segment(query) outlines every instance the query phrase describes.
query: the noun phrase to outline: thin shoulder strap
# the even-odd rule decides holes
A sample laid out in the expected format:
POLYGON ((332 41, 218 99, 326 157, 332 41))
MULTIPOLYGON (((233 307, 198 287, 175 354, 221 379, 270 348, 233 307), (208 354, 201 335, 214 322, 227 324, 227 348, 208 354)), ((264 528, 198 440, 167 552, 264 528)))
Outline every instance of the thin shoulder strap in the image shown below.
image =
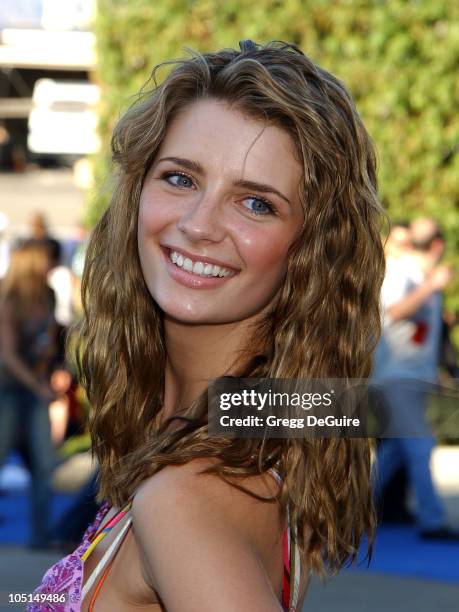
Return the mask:
POLYGON ((122 528, 108 548, 96 566, 83 587, 81 598, 82 603, 86 595, 90 590, 110 560, 114 555, 131 525, 132 521, 132 517, 128 516, 122 528))
POLYGON ((298 548, 291 535, 290 521, 289 512, 287 508, 287 527, 284 533, 283 549, 284 563, 283 594, 283 605, 285 610, 289 612, 297 612, 299 602, 301 574, 301 561, 298 548))
POLYGON ((290 595, 289 610, 296 612, 299 604, 301 575, 301 560, 298 547, 294 541, 292 540, 289 526, 290 552, 290 595))
MULTIPOLYGON (((287 527, 284 533, 283 545, 284 567, 282 602, 285 610, 289 612, 296 612, 298 607, 300 591, 301 569, 300 557, 298 548, 291 535, 289 507, 287 509, 287 527)), ((275 468, 271 468, 269 471, 281 485, 283 481, 281 474, 275 468)))

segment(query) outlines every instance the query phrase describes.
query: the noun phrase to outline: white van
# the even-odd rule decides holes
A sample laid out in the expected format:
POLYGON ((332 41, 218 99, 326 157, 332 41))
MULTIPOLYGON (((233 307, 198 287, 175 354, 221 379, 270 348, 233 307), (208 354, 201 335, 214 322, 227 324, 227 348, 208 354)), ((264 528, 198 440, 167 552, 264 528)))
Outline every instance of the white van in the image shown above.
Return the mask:
POLYGON ((28 148, 33 153, 41 155, 50 155, 81 156, 97 152, 100 147, 100 140, 97 133, 97 116, 95 110, 100 98, 99 88, 95 85, 87 82, 58 81, 50 79, 39 79, 34 86, 32 101, 33 106, 29 116, 28 148))

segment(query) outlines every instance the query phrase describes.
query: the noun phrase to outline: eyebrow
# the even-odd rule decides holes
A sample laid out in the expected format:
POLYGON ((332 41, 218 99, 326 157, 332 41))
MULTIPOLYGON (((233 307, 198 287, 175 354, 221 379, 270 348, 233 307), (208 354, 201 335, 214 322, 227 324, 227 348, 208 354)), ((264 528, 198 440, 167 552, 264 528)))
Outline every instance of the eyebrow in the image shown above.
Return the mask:
POLYGON ((182 166, 190 170, 200 174, 204 174, 204 170, 202 166, 197 162, 185 158, 173 157, 164 157, 160 159, 159 158, 158 163, 165 161, 170 161, 177 164, 182 166))
MULTIPOLYGON (((292 206, 290 200, 280 192, 273 187, 267 184, 241 179, 234 183, 236 186, 264 193, 271 193, 275 194, 289 204, 289 206, 292 206)), ((170 161, 199 174, 203 175, 205 174, 204 169, 198 162, 184 158, 170 156, 172 157, 164 157, 158 160, 158 163, 165 161, 170 161)))

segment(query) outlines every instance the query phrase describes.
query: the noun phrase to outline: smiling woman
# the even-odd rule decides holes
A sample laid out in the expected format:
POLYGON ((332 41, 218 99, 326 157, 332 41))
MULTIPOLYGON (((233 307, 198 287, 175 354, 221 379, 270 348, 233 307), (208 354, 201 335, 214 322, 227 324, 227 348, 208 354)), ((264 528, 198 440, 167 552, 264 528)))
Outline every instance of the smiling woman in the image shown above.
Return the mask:
POLYGON ((301 177, 301 165, 296 159, 293 140, 285 130, 250 117, 221 100, 207 99, 193 103, 172 121, 160 149, 145 178, 140 199, 138 221, 138 246, 143 275, 150 293, 168 319, 204 325, 219 323, 233 326, 236 335, 235 322, 239 322, 237 335, 242 340, 245 328, 268 307, 279 288, 286 272, 288 249, 301 230, 303 216, 298 194, 301 177), (190 287, 207 291, 188 291, 190 287))
POLYGON ((81 338, 79 369, 92 406, 91 427, 94 450, 100 462, 100 495, 102 508, 79 548, 47 573, 36 593, 67 592, 66 610, 115 610, 253 612, 300 611, 311 573, 334 572, 355 558, 363 535, 373 536, 374 520, 370 482, 370 445, 366 439, 247 439, 208 436, 207 389, 211 380, 224 376, 267 378, 362 378, 368 376, 380 330, 379 294, 385 267, 379 229, 384 214, 376 196, 376 173, 373 147, 348 93, 337 79, 310 61, 296 46, 275 42, 261 46, 245 40, 240 49, 198 54, 176 63, 164 81, 142 96, 120 121, 113 136, 113 157, 119 168, 118 184, 110 205, 91 235, 81 292, 85 313, 78 330, 81 338))

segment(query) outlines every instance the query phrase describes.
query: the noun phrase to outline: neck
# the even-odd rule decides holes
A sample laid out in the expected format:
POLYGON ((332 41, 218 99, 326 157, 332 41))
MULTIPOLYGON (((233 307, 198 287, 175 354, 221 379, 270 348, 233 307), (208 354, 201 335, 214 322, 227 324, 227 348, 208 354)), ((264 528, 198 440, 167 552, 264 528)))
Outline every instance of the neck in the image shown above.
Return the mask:
POLYGON ((178 411, 185 408, 205 390, 212 379, 235 373, 243 360, 247 338, 253 334, 253 326, 254 320, 224 324, 204 325, 190 325, 165 317, 164 324, 167 357, 166 361, 163 418, 168 418, 178 411))

